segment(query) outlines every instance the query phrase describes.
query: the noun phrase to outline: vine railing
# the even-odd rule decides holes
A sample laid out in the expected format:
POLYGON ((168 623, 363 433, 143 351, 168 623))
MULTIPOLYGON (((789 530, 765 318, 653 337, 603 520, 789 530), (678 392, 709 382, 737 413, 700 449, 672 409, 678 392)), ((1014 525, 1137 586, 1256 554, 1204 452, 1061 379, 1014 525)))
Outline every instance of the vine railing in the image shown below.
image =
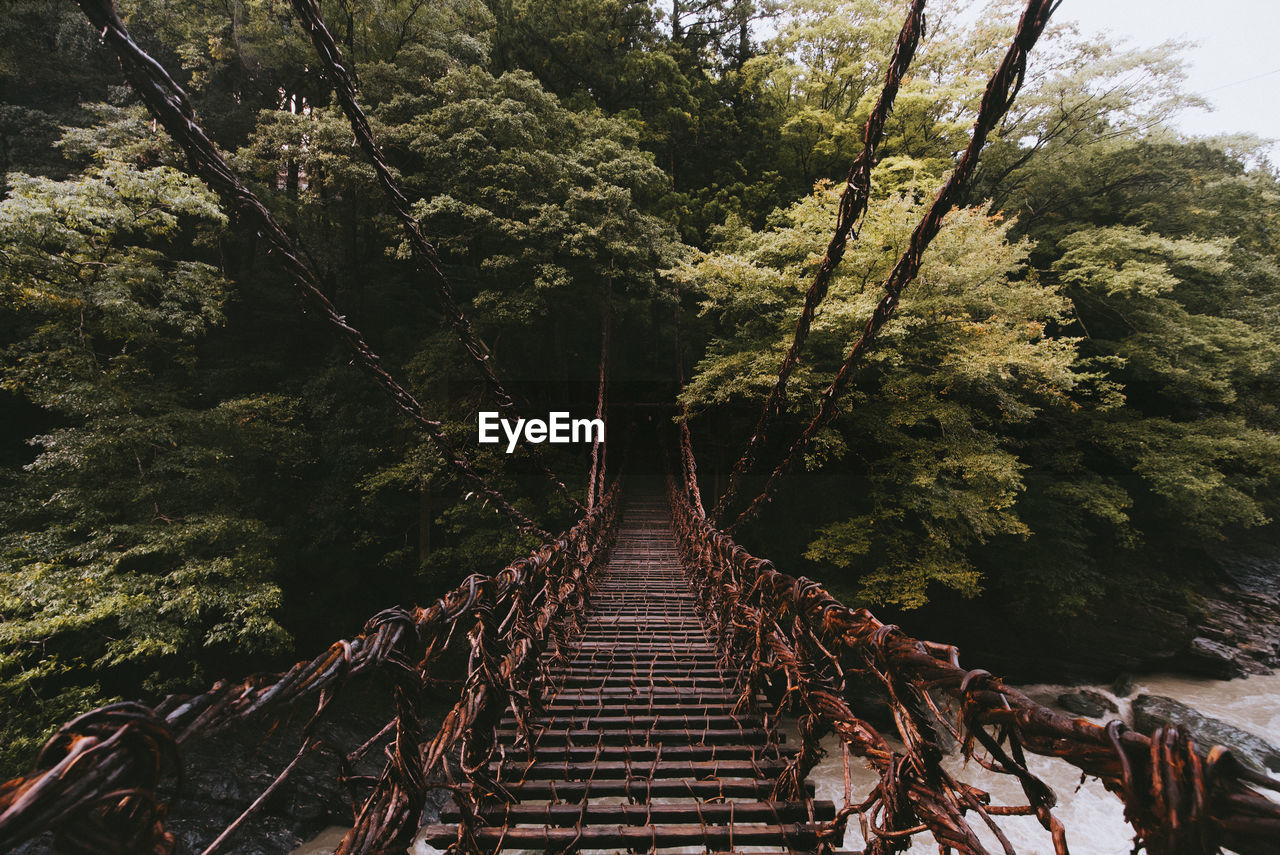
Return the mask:
POLYGON ((1159 729, 1149 737, 1130 730, 1117 720, 1101 727, 1084 719, 1069 719, 1037 703, 986 671, 961 668, 956 647, 916 640, 866 611, 841 605, 820 583, 780 573, 768 560, 755 557, 713 525, 691 500, 687 474, 669 480, 669 492, 678 543, 708 620, 718 629, 724 667, 739 666, 740 708, 756 707, 759 693, 772 699, 763 711, 774 724, 784 713, 798 717, 801 748, 780 780, 777 798, 794 798, 820 757, 819 738, 834 731, 844 747, 846 802, 830 829, 835 839, 853 815, 859 817, 868 855, 902 851, 916 833, 931 832, 942 851, 977 855, 988 852, 967 817, 975 814, 1009 855, 1015 850, 994 817, 1033 814, 1049 832, 1056 855, 1068 853, 1065 827, 1053 814, 1055 793, 1028 768, 1026 752, 1064 759, 1123 799, 1125 815, 1136 831, 1135 847, 1157 855, 1203 855, 1225 847, 1243 855, 1280 853, 1280 806, 1260 791, 1280 789, 1280 783, 1243 766, 1221 745, 1202 754, 1185 732, 1173 727, 1159 729), (956 739, 965 758, 1018 779, 1028 803, 993 806, 987 793, 954 777, 943 765, 945 733, 956 739), (887 705, 903 747, 896 747, 852 710, 849 698, 868 685, 887 705), (864 758, 880 780, 862 801, 854 801, 849 776, 850 755, 864 758))
POLYGON ((300 703, 315 700, 315 711, 303 728, 299 753, 255 802, 204 850, 204 855, 217 851, 286 779, 304 755, 325 747, 314 735, 315 727, 347 679, 381 669, 393 674, 396 718, 352 754, 338 755, 340 773, 390 735, 387 764, 337 851, 346 855, 404 849, 417 828, 417 817, 429 786, 452 787, 464 808, 489 791, 486 764, 494 749, 494 728, 504 709, 512 708, 519 723, 538 703, 529 690, 548 641, 560 643, 577 631, 594 569, 603 562, 617 529, 619 484, 615 483, 599 505, 573 528, 492 576, 472 575, 428 607, 388 609, 371 618, 357 637, 332 644, 325 652, 280 674, 254 676, 237 683, 222 681, 196 696, 170 696, 154 706, 131 702, 108 705, 71 720, 42 748, 31 773, 0 784, 0 851, 6 852, 50 829, 59 853, 172 853, 176 839, 164 826, 167 807, 160 795, 160 786, 181 773, 180 748, 252 719, 277 723, 300 703), (469 668, 460 698, 431 739, 425 737, 422 708, 425 685, 441 655, 453 646, 461 631, 469 646, 469 668), (466 780, 461 784, 449 763, 455 759, 466 780))

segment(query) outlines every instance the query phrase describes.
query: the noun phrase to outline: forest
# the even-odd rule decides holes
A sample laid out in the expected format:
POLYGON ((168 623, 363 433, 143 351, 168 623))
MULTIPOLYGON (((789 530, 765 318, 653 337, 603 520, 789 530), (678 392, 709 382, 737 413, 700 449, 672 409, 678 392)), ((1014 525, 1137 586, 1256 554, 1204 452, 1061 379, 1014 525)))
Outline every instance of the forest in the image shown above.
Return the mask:
MULTIPOLYGON (((308 657, 388 605, 427 602, 472 572, 492 572, 540 542, 497 513, 354 365, 342 342, 302 305, 261 235, 226 211, 139 100, 78 6, 63 0, 10 0, 0 22, 0 700, 0 767, 16 774, 62 720, 112 699, 159 696, 308 657)), ((1213 556, 1238 543, 1274 545, 1280 474, 1280 177, 1263 141, 1247 137, 1187 138, 1168 120, 1198 98, 1184 86, 1182 44, 1135 50, 1074 26, 1066 3, 1034 51, 1021 92, 988 141, 962 204, 947 217, 878 346, 857 365, 834 421, 822 428, 764 510, 736 533, 754 551, 928 637, 965 644, 1044 643, 1137 602, 1192 620, 1220 575, 1213 556), (957 604, 980 604, 983 627, 944 623, 957 604)), ((709 506, 722 492, 779 371, 808 287, 821 260, 907 5, 896 0, 323 0, 319 6, 356 75, 361 105, 462 308, 525 412, 593 418, 606 353, 609 471, 644 466, 643 426, 687 420, 709 506)), ((117 0, 130 32, 190 93, 200 122, 241 177, 303 248, 327 296, 494 487, 546 532, 572 526, 576 507, 537 471, 545 461, 582 502, 587 499, 590 445, 520 446, 477 443, 477 413, 498 407, 432 290, 288 0, 117 0)), ((938 0, 885 128, 868 208, 832 280, 757 466, 741 478, 744 505, 819 407, 821 395, 882 294, 880 286, 966 144, 984 87, 1017 23, 1019 3, 938 0)))

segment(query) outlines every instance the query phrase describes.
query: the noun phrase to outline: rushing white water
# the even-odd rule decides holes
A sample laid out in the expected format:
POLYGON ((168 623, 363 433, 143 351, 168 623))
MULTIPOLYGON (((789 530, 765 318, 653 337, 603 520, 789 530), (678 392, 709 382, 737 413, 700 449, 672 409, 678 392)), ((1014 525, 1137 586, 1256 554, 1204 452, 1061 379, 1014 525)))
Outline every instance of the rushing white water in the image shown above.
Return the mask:
POLYGON ((1167 696, 1179 700, 1206 715, 1217 718, 1260 736, 1274 745, 1280 745, 1280 673, 1231 681, 1166 676, 1143 678, 1137 681, 1134 696, 1141 693, 1167 696))
MULTIPOLYGON (((1118 717, 1128 720, 1131 699, 1142 693, 1172 697, 1213 718, 1217 718, 1280 745, 1280 674, 1227 681, 1178 676, 1154 676, 1139 678, 1129 698, 1116 698, 1107 688, 1095 687, 1096 691, 1113 698, 1120 710, 1118 717)), ((1124 821, 1122 803, 1094 778, 1081 783, 1081 775, 1064 761, 1028 756, 1029 769, 1053 788, 1059 800, 1053 814, 1064 822, 1072 855, 1128 855, 1132 849, 1132 828, 1124 821)), ((993 804, 1025 804, 1025 797, 1014 777, 992 773, 973 762, 966 764, 958 757, 947 760, 947 769, 959 779, 990 792, 993 804)), ((1053 852, 1050 837, 1034 817, 997 817, 997 821, 1019 855, 1048 855, 1053 852)), ((844 768, 839 743, 832 739, 826 742, 827 756, 812 773, 818 799, 829 799, 839 806, 844 803, 844 768)), ((853 800, 860 802, 877 778, 858 758, 851 758, 853 800)), ((318 855, 332 851, 343 830, 335 828, 296 851, 293 855, 318 855)), ((1038 702, 1053 705, 1060 693, 1080 688, 1035 684, 1021 689, 1038 702)), ((915 837, 909 855, 934 855, 938 850, 930 835, 923 832, 915 837)), ((842 850, 859 850, 864 846, 856 817, 851 820, 842 850)), ((974 827, 991 852, 1003 851, 995 836, 975 818, 974 827)))
MULTIPOLYGON (((1095 689, 1116 701, 1121 713, 1110 717, 1128 718, 1130 699, 1144 693, 1175 698, 1204 714, 1235 725, 1280 746, 1280 674, 1225 681, 1176 676, 1154 676, 1137 679, 1131 698, 1115 698, 1105 687, 1095 689)), ((1080 773, 1062 760, 1029 756, 1029 768, 1056 791, 1058 804, 1053 813, 1064 823, 1072 855, 1127 855, 1132 849, 1132 828, 1124 821, 1122 803, 1095 779, 1087 779, 1082 786, 1080 773)), ((958 778, 992 793, 992 804, 1026 804, 1016 778, 992 773, 973 762, 966 765, 958 757, 948 760, 947 769, 958 778)), ((1046 855, 1053 851, 1049 835, 1033 817, 999 817, 995 819, 1020 855, 1046 855)), ((824 745, 829 754, 812 774, 820 798, 830 799, 840 806, 844 801, 844 769, 839 744, 833 739, 824 745)), ((877 777, 853 757, 853 795, 856 802, 869 792, 877 777)), ((1052 706, 1061 692, 1077 690, 1070 687, 1039 685, 1022 687, 1034 699, 1052 706)), ((910 855, 932 855, 938 850, 930 835, 925 832, 915 837, 910 855)), ((857 850, 864 846, 856 818, 852 819, 842 849, 857 850)), ((974 827, 991 852, 1002 851, 997 839, 975 818, 974 827)))

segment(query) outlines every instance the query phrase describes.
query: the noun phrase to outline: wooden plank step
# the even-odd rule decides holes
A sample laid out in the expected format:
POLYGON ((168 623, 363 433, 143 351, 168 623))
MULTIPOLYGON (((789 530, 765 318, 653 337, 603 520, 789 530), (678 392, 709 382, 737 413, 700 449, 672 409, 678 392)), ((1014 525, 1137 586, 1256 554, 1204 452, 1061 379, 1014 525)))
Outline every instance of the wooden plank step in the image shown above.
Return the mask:
MULTIPOLYGON (((611 606, 616 606, 653 609, 659 603, 676 605, 696 614, 697 599, 685 580, 668 582, 658 579, 651 579, 653 585, 646 590, 634 589, 610 584, 608 580, 599 581, 593 591, 589 603, 594 614, 612 615, 612 611, 600 608, 601 603, 611 606)), ((652 576, 652 567, 637 566, 629 572, 638 575, 652 576)))
POLYGON ((672 618, 680 628, 687 624, 703 629, 708 627, 691 600, 687 601, 681 597, 668 594, 649 601, 592 598, 591 609, 583 620, 588 621, 599 620, 601 626, 624 625, 637 622, 655 623, 666 618, 672 618), (662 608, 658 607, 657 603, 662 603, 662 608))
MULTIPOLYGON (((605 580, 598 583, 591 596, 590 605, 594 613, 611 615, 613 611, 600 608, 602 603, 610 607, 644 610, 652 614, 659 605, 672 605, 686 612, 697 613, 697 601, 696 596, 686 583, 666 584, 654 579, 654 588, 648 591, 640 590, 632 590, 614 585, 605 580)), ((636 567, 631 573, 648 575, 650 568, 636 567)))
POLYGON ((551 666, 545 671, 553 680, 561 677, 568 678, 625 677, 631 678, 662 679, 673 677, 698 677, 723 680, 725 674, 711 663, 696 665, 653 664, 648 667, 629 662, 621 665, 611 666, 607 663, 587 663, 551 666))
POLYGON ((609 645, 593 645, 588 648, 566 645, 558 650, 549 650, 540 660, 553 669, 566 666, 647 669, 653 667, 678 668, 705 670, 719 670, 719 657, 714 649, 699 646, 697 650, 682 651, 680 645, 668 645, 661 648, 639 651, 633 649, 621 650, 612 653, 609 645))
MULTIPOLYGON (((670 528, 665 531, 655 528, 651 531, 631 539, 616 541, 610 552, 611 560, 616 556, 637 558, 646 561, 652 557, 662 557, 672 561, 678 561, 679 554, 678 548, 671 536, 670 528)), ((655 519, 655 524, 660 524, 655 519)))
POLYGON ((787 767, 786 761, 769 759, 753 760, 720 760, 706 761, 661 759, 652 761, 626 760, 617 761, 563 762, 545 761, 540 758, 531 763, 511 763, 503 765, 503 782, 541 780, 574 781, 616 779, 643 779, 688 778, 698 780, 775 777, 787 767))
POLYGON ((607 687, 596 689, 566 688, 551 686, 546 687, 543 696, 544 703, 570 703, 576 701, 584 703, 594 703, 600 700, 633 699, 638 702, 643 703, 658 699, 678 699, 682 701, 714 703, 723 701, 736 702, 740 694, 730 689, 701 687, 676 687, 659 684, 651 686, 632 688, 607 687))
POLYGON ((647 676, 653 674, 661 679, 691 677, 723 679, 728 676, 738 677, 736 673, 731 675, 726 673, 715 659, 708 657, 702 658, 682 657, 675 651, 669 649, 660 657, 623 657, 609 658, 602 656, 591 657, 571 656, 555 660, 544 660, 541 673, 568 677, 599 676, 647 676))
MULTIPOLYGON (((635 609, 643 609, 652 614, 658 605, 673 605, 689 613, 697 614, 697 597, 685 581, 668 583, 654 578, 652 588, 648 590, 631 589, 612 584, 606 579, 596 584, 588 604, 595 614, 612 615, 613 611, 600 608, 600 604, 635 609)), ((640 566, 628 571, 635 575, 651 575, 651 568, 640 566)))
POLYGON ((695 689, 731 689, 731 684, 726 677, 699 676, 685 677, 672 675, 649 678, 642 675, 628 675, 626 676, 602 676, 598 677, 582 676, 563 676, 549 682, 541 680, 535 681, 534 687, 548 689, 555 687, 568 688, 642 688, 654 686, 695 689))
MULTIPOLYGON (((669 612, 657 613, 644 613, 636 612, 619 614, 617 610, 629 608, 626 603, 596 605, 601 609, 600 616, 607 616, 610 620, 602 620, 598 623, 593 622, 590 612, 579 626, 588 629, 630 631, 667 631, 683 633, 695 632, 708 633, 708 628, 695 613, 689 612, 673 615, 669 612), (666 617, 675 617, 674 623, 667 623, 666 617)), ((670 608, 679 608, 678 604, 672 603, 670 608)))
MULTIPOLYGON (((576 648, 595 650, 624 650, 630 653, 660 653, 672 649, 672 645, 667 644, 649 643, 642 641, 627 641, 621 644, 613 645, 604 644, 599 641, 583 641, 572 645, 576 648)), ((716 653, 716 645, 708 643, 696 643, 680 645, 684 648, 689 648, 690 653, 716 653)))
MULTIPOLYGON (((569 662, 576 663, 598 662, 603 663, 613 662, 620 663, 633 662, 642 663, 650 661, 661 662, 716 663, 720 658, 713 652, 689 652, 681 654, 669 648, 651 652, 645 652, 633 650, 590 650, 578 652, 571 647, 566 647, 564 651, 569 662)), ((554 657, 549 654, 543 657, 549 660, 554 657)))
MULTIPOLYGON (((804 824, 711 826, 691 824, 655 826, 589 826, 581 828, 555 828, 519 826, 507 828, 480 827, 474 830, 477 844, 486 852, 507 849, 553 850, 557 852, 574 852, 585 849, 621 848, 645 851, 682 846, 726 847, 733 849, 744 846, 787 846, 800 849, 814 848, 818 841, 818 827, 804 824)), ((456 826, 432 825, 423 827, 422 838, 432 847, 445 848, 457 839, 456 826)))
POLYGON ((656 669, 664 672, 660 676, 664 677, 697 676, 715 676, 721 678, 729 676, 725 671, 717 667, 717 663, 709 659, 680 663, 669 660, 650 660, 620 659, 612 661, 604 659, 595 660, 572 660, 568 661, 556 660, 544 661, 546 673, 579 676, 591 674, 604 675, 612 674, 627 675, 646 674, 656 669))
POLYGON ((546 670, 551 676, 564 681, 566 685, 585 680, 630 680, 643 679, 647 682, 655 681, 667 685, 705 682, 724 683, 730 676, 715 668, 704 666, 683 671, 672 669, 676 672, 656 675, 652 681, 648 680, 647 669, 642 667, 634 667, 629 663, 624 667, 612 669, 599 667, 605 663, 597 663, 597 668, 579 672, 557 671, 558 665, 551 666, 546 670))
POLYGON ((641 643, 650 638, 674 638, 698 642, 712 638, 705 627, 699 626, 686 628, 666 626, 656 623, 646 626, 629 626, 603 625, 596 627, 586 624, 582 625, 582 631, 587 635, 615 637, 633 643, 637 642, 641 643))
POLYGON ((611 610, 606 613, 591 614, 588 619, 592 624, 608 626, 617 625, 623 626, 642 621, 646 623, 668 623, 674 626, 691 626, 697 628, 705 628, 705 624, 691 605, 681 610, 678 603, 668 600, 662 603, 644 607, 644 615, 638 612, 630 614, 625 612, 611 610))
MULTIPOLYGON (((629 745, 556 746, 538 745, 535 752, 537 762, 577 762, 623 760, 646 762, 661 759, 705 760, 788 759, 797 753, 797 749, 783 749, 767 743, 754 745, 629 745)), ((529 762, 519 749, 508 753, 505 763, 518 765, 529 762)), ((490 769, 496 772, 499 762, 490 762, 490 769)))
POLYGON ((612 603, 593 601, 592 608, 579 625, 585 628, 608 629, 633 629, 687 631, 708 631, 708 627, 697 613, 692 610, 692 604, 683 604, 677 599, 665 594, 667 608, 661 611, 639 607, 637 603, 617 602, 612 603), (667 618, 671 618, 675 621, 668 625, 667 618))
MULTIPOLYGON (((737 745, 768 742, 768 734, 761 729, 657 730, 627 728, 603 731, 558 729, 554 730, 535 731, 532 736, 536 746, 553 745, 641 745, 672 744, 737 745)), ((514 746, 517 733, 514 729, 501 728, 497 732, 498 739, 505 744, 514 746)), ((783 735, 778 735, 778 741, 784 741, 783 735)))
MULTIPOLYGON (((776 783, 772 778, 758 779, 699 780, 673 779, 654 781, 605 779, 586 781, 569 781, 543 780, 520 782, 503 782, 503 786, 520 802, 545 800, 579 802, 586 798, 604 798, 625 797, 638 802, 647 802, 652 798, 684 798, 705 800, 733 799, 770 800, 776 783)), ((805 793, 811 798, 815 790, 812 782, 805 782, 805 793)))
POLYGON ((697 622, 702 628, 706 625, 692 598, 666 592, 651 599, 629 598, 604 596, 596 592, 592 597, 590 610, 584 620, 601 619, 602 623, 618 620, 626 621, 643 620, 650 621, 669 616, 680 622, 697 622))
POLYGON ((618 635, 610 633, 581 634, 572 638, 572 645, 578 648, 620 645, 632 646, 645 645, 652 647, 662 647, 669 650, 687 647, 698 649, 714 648, 714 641, 705 634, 685 637, 654 632, 648 632, 631 635, 618 635))
MULTIPOLYGON (((744 728, 758 729, 762 726, 760 718, 752 715, 724 715, 714 716, 680 715, 596 716, 571 714, 563 716, 531 716, 526 723, 533 728, 549 730, 564 729, 597 729, 601 730, 619 728, 645 729, 654 731, 676 729, 694 730, 744 728)), ((501 719, 499 727, 511 727, 516 721, 509 714, 501 719)))
POLYGON ((647 703, 643 701, 636 702, 629 698, 617 698, 611 703, 602 700, 594 703, 553 701, 543 705, 543 710, 550 715, 578 714, 586 717, 614 715, 624 716, 643 715, 689 714, 702 715, 729 715, 734 713, 735 703, 727 700, 716 704, 710 704, 698 702, 680 703, 647 703))
POLYGON ((659 634, 670 635, 674 634, 696 636, 703 638, 710 638, 709 634, 704 626, 690 622, 688 625, 680 624, 670 624, 655 620, 651 622, 640 623, 636 622, 616 623, 585 624, 583 628, 588 633, 650 635, 659 634))
POLYGON ((696 599, 696 595, 679 563, 668 558, 655 558, 651 560, 632 559, 617 562, 614 572, 599 578, 593 590, 593 595, 599 594, 617 598, 628 598, 642 603, 651 591, 669 593, 690 600, 696 599), (646 590, 643 586, 651 581, 654 588, 646 590))
POLYGON ((630 645, 640 643, 652 646, 663 646, 669 649, 687 646, 706 647, 715 644, 705 633, 687 637, 654 632, 648 632, 631 635, 618 635, 609 633, 581 634, 573 638, 573 644, 577 647, 623 644, 630 645))
POLYGON ((550 662, 548 670, 553 673, 585 673, 590 672, 601 673, 616 672, 625 673, 648 672, 656 670, 673 673, 670 675, 701 673, 713 673, 719 675, 724 673, 716 661, 710 660, 682 661, 672 653, 662 658, 633 658, 571 660, 567 662, 550 662))
POLYGON ((624 625, 640 622, 647 624, 670 618, 679 627, 689 625, 704 629, 708 626, 692 602, 679 597, 668 595, 648 602, 615 600, 611 601, 593 598, 591 608, 584 621, 598 621, 600 626, 624 625))
MULTIPOLYGON (((734 823, 788 823, 831 822, 837 814, 833 801, 817 800, 810 803, 801 802, 663 803, 648 805, 611 804, 605 805, 541 804, 504 804, 482 807, 480 813, 486 825, 495 826, 525 824, 560 826, 612 824, 625 825, 702 822, 710 825, 734 823)), ((462 814, 452 801, 442 809, 440 817, 443 822, 457 823, 462 814)))

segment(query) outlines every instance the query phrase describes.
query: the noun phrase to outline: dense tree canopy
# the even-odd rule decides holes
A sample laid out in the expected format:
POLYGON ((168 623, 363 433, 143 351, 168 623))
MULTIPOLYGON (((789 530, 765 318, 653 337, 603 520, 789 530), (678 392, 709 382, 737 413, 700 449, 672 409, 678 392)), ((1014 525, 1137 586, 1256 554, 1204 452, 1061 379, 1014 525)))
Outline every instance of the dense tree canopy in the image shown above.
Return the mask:
MULTIPOLYGON (((300 307, 258 235, 229 217, 141 106, 73 3, 16 0, 0 22, 0 467, 0 704, 18 711, 0 728, 1 763, 21 764, 54 722, 107 698, 161 692, 291 659, 390 603, 420 601, 470 571, 489 571, 530 545, 458 483, 436 453, 352 367, 337 341, 300 307)), ((984 154, 966 205, 950 214, 879 347, 859 366, 841 409, 743 542, 794 570, 824 579, 854 602, 912 609, 936 598, 985 596, 1027 617, 1073 613, 1138 584, 1191 591, 1205 550, 1271 523, 1280 493, 1277 314, 1280 309, 1280 183, 1255 140, 1182 138, 1164 125, 1172 109, 1195 101, 1182 88, 1177 44, 1135 52, 1059 23, 1037 47, 1025 87, 984 154)), ((464 309, 528 413, 594 412, 602 334, 610 327, 611 463, 621 463, 630 404, 674 401, 679 363, 706 495, 717 496, 771 385, 835 219, 836 198, 880 86, 905 5, 893 0, 573 0, 324 0, 321 10, 357 74, 360 101, 464 309)), ((305 250, 331 298, 496 486, 548 530, 573 518, 527 457, 475 443, 476 415, 493 397, 447 324, 286 0, 119 0, 130 29, 191 93, 201 123, 305 250)), ((931 2, 930 27, 887 126, 870 205, 818 315, 747 497, 814 412, 819 395, 863 325, 911 229, 966 144, 983 85, 1011 33, 1018 3, 931 2)), ((544 448, 553 467, 583 496, 589 459, 582 447, 544 448)))

